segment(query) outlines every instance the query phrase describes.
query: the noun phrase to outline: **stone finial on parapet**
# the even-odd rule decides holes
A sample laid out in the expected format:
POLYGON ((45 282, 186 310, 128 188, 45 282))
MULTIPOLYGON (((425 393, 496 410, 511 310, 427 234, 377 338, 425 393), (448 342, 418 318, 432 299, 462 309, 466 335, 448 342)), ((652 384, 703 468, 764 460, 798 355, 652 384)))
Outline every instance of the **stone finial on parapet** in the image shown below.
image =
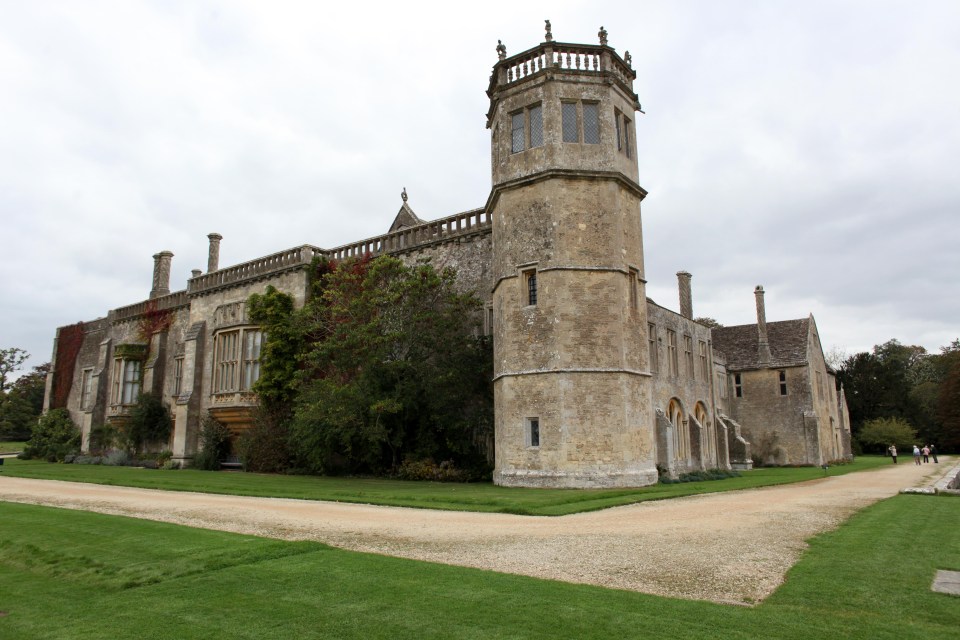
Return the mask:
POLYGON ((771 359, 765 314, 765 304, 764 297, 765 293, 762 285, 755 286, 755 292, 757 315, 758 341, 758 357, 760 364, 769 363, 771 359))
POLYGON ((171 260, 174 254, 169 251, 161 251, 153 256, 154 262, 152 288, 149 297, 150 299, 169 294, 170 292, 169 284, 170 276, 171 260))
POLYGON ((208 233, 209 245, 207 272, 210 273, 218 270, 219 266, 219 249, 222 236, 217 233, 208 233))
POLYGON ((408 200, 408 195, 405 187, 404 186, 401 195, 402 200, 405 204, 408 200))
POLYGON ((191 272, 191 278, 195 278, 200 276, 201 274, 202 276, 202 270, 198 269, 192 269, 191 272))
POLYGON ((679 297, 680 307, 680 313, 684 318, 693 319, 692 302, 692 297, 691 282, 692 276, 689 272, 681 271, 676 273, 678 280, 679 297))
POLYGON ((505 45, 503 45, 502 41, 498 39, 498 44, 496 48, 497 53, 498 57, 498 60, 505 60, 507 52, 505 45))
POLYGON ((548 18, 545 22, 545 42, 552 42, 553 40, 552 27, 551 23, 548 18))
POLYGON ((624 55, 623 60, 627 66, 632 68, 632 56, 628 50, 623 53, 625 54, 624 55))
POLYGON ((598 32, 598 36, 601 46, 607 46, 608 42, 608 33, 605 28, 601 26, 598 32))

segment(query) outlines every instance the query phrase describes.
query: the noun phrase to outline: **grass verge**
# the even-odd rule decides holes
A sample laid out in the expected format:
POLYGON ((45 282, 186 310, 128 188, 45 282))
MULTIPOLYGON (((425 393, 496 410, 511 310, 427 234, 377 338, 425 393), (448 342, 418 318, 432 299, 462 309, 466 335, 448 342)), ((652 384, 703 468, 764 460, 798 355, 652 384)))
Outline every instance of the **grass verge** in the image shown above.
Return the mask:
POLYGON ((960 637, 960 598, 929 591, 936 569, 960 570, 960 499, 899 495, 860 512, 838 530, 816 538, 773 597, 753 609, 680 600, 338 550, 317 543, 277 541, 106 515, 0 502, 0 637, 31 639, 317 637, 356 638, 540 638, 545 637, 719 639, 774 638, 946 639, 960 637))
POLYGON ((531 489, 498 487, 490 483, 472 483, 468 484, 403 481, 371 478, 347 478, 275 475, 232 472, 210 472, 190 470, 164 471, 94 465, 69 465, 32 461, 8 460, 4 473, 12 476, 159 489, 223 494, 335 501, 409 507, 553 516, 582 512, 645 501, 798 482, 876 468, 889 463, 884 457, 862 456, 852 463, 824 470, 810 467, 759 469, 743 473, 740 477, 714 481, 659 485, 637 489, 531 489))

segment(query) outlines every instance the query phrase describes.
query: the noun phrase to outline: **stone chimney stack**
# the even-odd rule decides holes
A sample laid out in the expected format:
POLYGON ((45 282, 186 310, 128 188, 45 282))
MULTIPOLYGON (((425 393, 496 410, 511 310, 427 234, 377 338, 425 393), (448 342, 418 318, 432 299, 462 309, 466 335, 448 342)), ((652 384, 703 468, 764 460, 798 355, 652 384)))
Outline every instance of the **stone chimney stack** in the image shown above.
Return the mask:
POLYGON ((769 363, 772 359, 769 344, 765 313, 764 290, 762 285, 757 285, 755 289, 757 316, 758 338, 758 356, 761 364, 769 363))
POLYGON ((169 251, 162 251, 153 256, 154 261, 153 280, 152 288, 149 297, 151 299, 169 294, 170 290, 169 286, 170 276, 171 260, 174 254, 169 251))
POLYGON ((691 280, 692 276, 689 272, 681 271, 676 273, 678 281, 680 309, 680 313, 684 318, 693 319, 692 303, 691 280))
POLYGON ((208 273, 217 271, 219 267, 219 248, 222 237, 219 233, 215 233, 208 234, 209 244, 209 249, 207 271, 208 273))

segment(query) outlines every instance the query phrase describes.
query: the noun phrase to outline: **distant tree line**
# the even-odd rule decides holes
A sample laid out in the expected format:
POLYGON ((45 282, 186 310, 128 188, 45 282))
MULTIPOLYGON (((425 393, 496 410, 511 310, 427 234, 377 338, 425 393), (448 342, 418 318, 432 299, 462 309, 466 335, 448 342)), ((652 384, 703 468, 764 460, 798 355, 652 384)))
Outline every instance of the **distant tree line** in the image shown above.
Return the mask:
POLYGON ((32 371, 21 376, 15 380, 11 380, 13 374, 20 370, 29 357, 28 352, 16 347, 0 349, 0 440, 11 441, 25 441, 30 437, 32 428, 36 423, 42 410, 47 374, 50 368, 49 362, 32 368, 32 371))
POLYGON ((872 352, 863 352, 847 356, 837 370, 837 382, 845 391, 850 415, 852 432, 856 442, 868 451, 883 451, 891 444, 901 447, 934 443, 940 452, 960 452, 960 339, 940 348, 940 353, 928 353, 924 347, 903 345, 895 339, 873 347, 872 352))

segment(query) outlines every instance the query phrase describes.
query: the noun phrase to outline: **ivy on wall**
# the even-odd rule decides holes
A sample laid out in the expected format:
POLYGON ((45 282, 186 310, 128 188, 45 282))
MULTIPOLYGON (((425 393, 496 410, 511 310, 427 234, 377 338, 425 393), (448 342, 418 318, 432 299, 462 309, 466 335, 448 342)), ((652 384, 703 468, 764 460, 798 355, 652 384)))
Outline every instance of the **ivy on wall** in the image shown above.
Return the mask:
POLYGON ((158 309, 156 300, 148 300, 142 314, 137 321, 137 336, 144 342, 149 343, 155 333, 167 331, 172 324, 174 319, 174 315, 171 310, 162 310, 158 309))
POLYGON ((69 394, 71 389, 75 365, 83 343, 85 333, 83 321, 73 325, 65 326, 60 329, 57 344, 57 350, 54 367, 53 392, 50 405, 51 409, 66 407, 69 394))

